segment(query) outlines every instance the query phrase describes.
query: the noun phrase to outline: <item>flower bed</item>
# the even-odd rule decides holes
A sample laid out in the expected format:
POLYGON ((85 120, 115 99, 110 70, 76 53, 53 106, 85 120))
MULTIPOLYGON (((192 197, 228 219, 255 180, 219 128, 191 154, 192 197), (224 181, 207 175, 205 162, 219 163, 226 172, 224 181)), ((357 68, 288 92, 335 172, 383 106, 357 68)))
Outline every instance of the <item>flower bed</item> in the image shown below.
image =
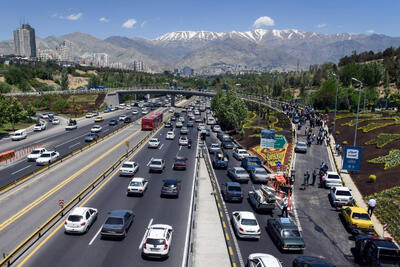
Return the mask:
POLYGON ((370 163, 376 163, 380 164, 384 163, 385 165, 384 170, 385 170, 396 167, 396 166, 400 165, 400 150, 398 149, 393 149, 395 150, 390 150, 389 154, 384 156, 378 157, 367 161, 370 163))
POLYGON ((385 133, 381 133, 375 138, 370 140, 365 143, 367 145, 376 144, 377 149, 378 148, 381 148, 390 143, 397 140, 400 140, 400 134, 393 134, 385 133))
POLYGON ((381 122, 376 122, 370 123, 364 126, 358 128, 358 130, 363 130, 364 133, 367 133, 374 130, 388 126, 393 125, 399 124, 400 123, 395 120, 392 122, 383 123, 381 122))

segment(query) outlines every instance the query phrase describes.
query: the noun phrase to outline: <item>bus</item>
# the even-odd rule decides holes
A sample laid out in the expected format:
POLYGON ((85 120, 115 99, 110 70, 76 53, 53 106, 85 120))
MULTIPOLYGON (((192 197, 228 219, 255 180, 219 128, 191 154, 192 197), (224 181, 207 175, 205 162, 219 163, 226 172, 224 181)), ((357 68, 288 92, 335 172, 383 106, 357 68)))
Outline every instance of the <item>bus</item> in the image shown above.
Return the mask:
POLYGON ((149 114, 142 118, 142 130, 152 130, 156 128, 161 124, 163 119, 163 114, 161 113, 156 112, 149 114))

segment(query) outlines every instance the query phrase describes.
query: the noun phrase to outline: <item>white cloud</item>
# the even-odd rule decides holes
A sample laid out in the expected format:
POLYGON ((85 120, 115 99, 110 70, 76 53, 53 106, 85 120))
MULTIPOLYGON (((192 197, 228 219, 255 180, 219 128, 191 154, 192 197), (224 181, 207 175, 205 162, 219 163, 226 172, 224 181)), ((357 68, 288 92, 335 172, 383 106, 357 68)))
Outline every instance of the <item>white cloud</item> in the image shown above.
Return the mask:
POLYGON ((106 17, 102 17, 98 20, 101 22, 109 22, 109 19, 105 18, 106 17))
POLYGON ((79 20, 83 15, 84 14, 80 12, 80 13, 75 14, 71 14, 65 17, 66 19, 71 20, 79 20))
POLYGON ((142 22, 140 26, 142 29, 147 23, 146 19, 145 21, 142 22))
POLYGON ((132 19, 129 19, 122 24, 122 27, 127 28, 133 28, 133 27, 137 22, 134 18, 130 18, 132 19))
POLYGON ((273 19, 267 16, 263 16, 254 21, 253 26, 255 28, 259 28, 267 26, 274 26, 275 24, 273 19))
POLYGON ((324 23, 316 25, 317 28, 323 28, 327 26, 327 24, 324 23))
POLYGON ((376 32, 372 29, 368 30, 367 29, 367 33, 372 34, 376 32))
POLYGON ((54 18, 58 16, 58 14, 56 13, 54 13, 50 16, 54 18))

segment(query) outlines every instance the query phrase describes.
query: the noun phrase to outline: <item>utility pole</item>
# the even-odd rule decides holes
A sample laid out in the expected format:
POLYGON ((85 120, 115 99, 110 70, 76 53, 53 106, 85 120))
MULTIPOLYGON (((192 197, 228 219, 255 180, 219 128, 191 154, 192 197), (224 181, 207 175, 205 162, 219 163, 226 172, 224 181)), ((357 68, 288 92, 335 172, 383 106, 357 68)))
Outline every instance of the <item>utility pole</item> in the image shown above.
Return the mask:
POLYGON ((357 132, 358 123, 359 111, 360 101, 362 86, 362 82, 356 79, 357 78, 353 78, 351 79, 357 82, 359 82, 360 86, 359 88, 358 103, 356 117, 355 131, 354 135, 354 139, 353 146, 356 146, 357 132))

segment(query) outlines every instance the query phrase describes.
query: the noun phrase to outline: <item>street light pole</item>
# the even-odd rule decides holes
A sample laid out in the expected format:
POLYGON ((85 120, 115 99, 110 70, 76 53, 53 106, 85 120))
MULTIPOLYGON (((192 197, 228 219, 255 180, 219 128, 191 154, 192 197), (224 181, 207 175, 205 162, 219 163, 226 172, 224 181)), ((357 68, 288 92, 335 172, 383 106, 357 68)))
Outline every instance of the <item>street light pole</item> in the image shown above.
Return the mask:
POLYGON ((336 81, 336 91, 335 104, 334 117, 334 121, 333 136, 336 137, 336 122, 337 106, 337 101, 338 95, 339 83, 338 79, 335 73, 331 73, 333 74, 334 77, 335 75, 336 81))
POLYGON ((356 79, 357 78, 353 78, 351 79, 357 82, 359 82, 360 85, 358 99, 358 104, 357 108, 356 121, 355 128, 354 139, 353 146, 356 146, 357 130, 358 125, 358 121, 359 111, 360 101, 362 86, 362 82, 356 79))
POLYGON ((364 99, 363 108, 363 112, 365 112, 366 99, 367 87, 365 87, 364 90, 364 99))

